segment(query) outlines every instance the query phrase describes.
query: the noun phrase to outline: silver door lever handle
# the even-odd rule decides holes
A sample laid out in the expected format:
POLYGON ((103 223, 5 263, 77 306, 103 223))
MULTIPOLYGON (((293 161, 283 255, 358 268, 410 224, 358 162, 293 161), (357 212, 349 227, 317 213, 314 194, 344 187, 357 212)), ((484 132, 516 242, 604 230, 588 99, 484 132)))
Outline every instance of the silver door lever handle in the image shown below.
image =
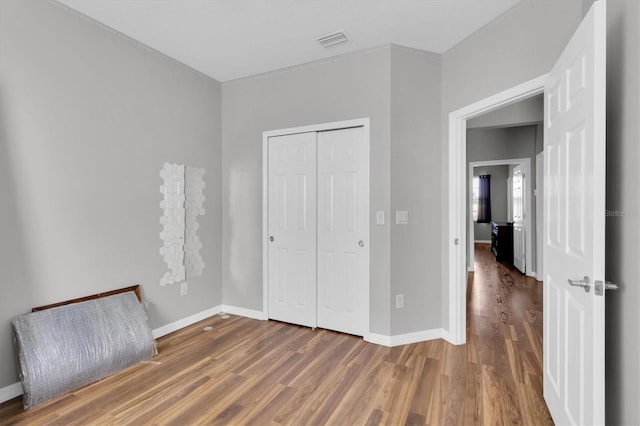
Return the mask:
POLYGON ((572 286, 583 287, 586 293, 590 291, 590 280, 588 276, 586 276, 581 280, 575 280, 569 279, 567 280, 569 284, 570 285, 572 286))

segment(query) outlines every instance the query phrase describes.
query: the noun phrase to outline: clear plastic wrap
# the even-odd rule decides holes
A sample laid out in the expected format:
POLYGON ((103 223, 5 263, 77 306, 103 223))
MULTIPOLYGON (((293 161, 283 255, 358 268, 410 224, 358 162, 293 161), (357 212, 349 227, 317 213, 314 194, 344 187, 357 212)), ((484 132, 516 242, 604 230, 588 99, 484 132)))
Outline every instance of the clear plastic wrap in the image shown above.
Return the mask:
POLYGON ((27 314, 15 318, 12 323, 13 335, 16 351, 18 372, 23 388, 23 406, 27 409, 68 392, 99 380, 158 354, 156 344, 140 303, 133 292, 128 292, 93 300, 76 303, 27 314))

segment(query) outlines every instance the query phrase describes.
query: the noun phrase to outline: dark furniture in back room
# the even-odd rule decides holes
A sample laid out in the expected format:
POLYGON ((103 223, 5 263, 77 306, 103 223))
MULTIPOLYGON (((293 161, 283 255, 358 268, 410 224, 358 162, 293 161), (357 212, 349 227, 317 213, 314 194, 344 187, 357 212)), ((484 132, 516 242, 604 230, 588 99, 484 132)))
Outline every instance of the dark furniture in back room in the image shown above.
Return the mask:
POLYGON ((497 222, 491 221, 491 249, 495 256, 497 261, 505 262, 511 264, 513 263, 513 222, 497 222))

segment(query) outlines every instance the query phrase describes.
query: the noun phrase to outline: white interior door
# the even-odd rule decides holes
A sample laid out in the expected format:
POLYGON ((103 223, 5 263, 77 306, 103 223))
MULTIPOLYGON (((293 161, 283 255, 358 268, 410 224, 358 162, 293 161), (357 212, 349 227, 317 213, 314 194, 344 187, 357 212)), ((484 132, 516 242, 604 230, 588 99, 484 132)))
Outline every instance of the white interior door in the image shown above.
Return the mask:
POLYGON ((525 226, 525 175, 521 166, 513 167, 512 176, 512 204, 513 220, 514 224, 513 229, 513 265, 521 272, 526 273, 525 226))
POLYGON ((367 322, 366 302, 368 298, 369 274, 369 201, 368 144, 364 137, 364 128, 354 128, 320 132, 318 136, 318 327, 363 336, 367 322))
POLYGON ((526 274, 526 251, 525 246, 526 240, 525 229, 522 225, 518 225, 514 224, 513 229, 513 266, 521 272, 526 274))
POLYGON ((317 271, 316 248, 316 132, 311 132, 268 138, 268 190, 269 278, 269 318, 316 328, 317 315, 316 278, 317 271))
POLYGON ((544 396, 556 424, 604 424, 604 300, 602 286, 604 279, 605 146, 606 32, 606 2, 596 0, 551 72, 545 85, 544 232, 544 396))

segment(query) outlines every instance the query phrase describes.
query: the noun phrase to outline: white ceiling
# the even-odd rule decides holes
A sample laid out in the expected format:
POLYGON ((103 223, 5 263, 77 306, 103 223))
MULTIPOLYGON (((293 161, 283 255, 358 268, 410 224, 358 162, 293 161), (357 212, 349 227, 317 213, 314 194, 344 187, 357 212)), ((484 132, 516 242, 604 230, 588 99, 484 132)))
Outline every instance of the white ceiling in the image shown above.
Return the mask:
POLYGON ((522 0, 57 0, 61 3, 91 18, 222 82, 355 51, 392 43, 437 53, 443 53, 522 0), (351 39, 349 43, 327 49, 321 48, 315 39, 337 30, 344 30, 351 39))

